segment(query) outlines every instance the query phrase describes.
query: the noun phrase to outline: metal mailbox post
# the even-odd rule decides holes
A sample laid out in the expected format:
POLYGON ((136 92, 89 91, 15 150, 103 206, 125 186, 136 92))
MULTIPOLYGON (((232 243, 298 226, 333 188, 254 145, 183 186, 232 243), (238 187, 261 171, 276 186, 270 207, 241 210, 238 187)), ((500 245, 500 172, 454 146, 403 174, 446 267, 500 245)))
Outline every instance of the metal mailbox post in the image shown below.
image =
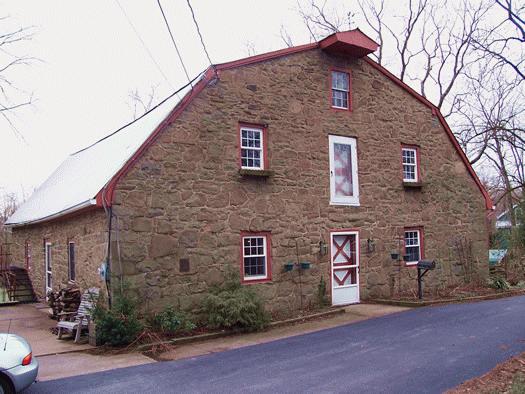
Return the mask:
POLYGON ((418 276, 417 274, 418 286, 418 298, 422 300, 423 296, 422 281, 423 276, 430 270, 434 270, 436 266, 436 262, 433 260, 420 260, 417 264, 418 276))

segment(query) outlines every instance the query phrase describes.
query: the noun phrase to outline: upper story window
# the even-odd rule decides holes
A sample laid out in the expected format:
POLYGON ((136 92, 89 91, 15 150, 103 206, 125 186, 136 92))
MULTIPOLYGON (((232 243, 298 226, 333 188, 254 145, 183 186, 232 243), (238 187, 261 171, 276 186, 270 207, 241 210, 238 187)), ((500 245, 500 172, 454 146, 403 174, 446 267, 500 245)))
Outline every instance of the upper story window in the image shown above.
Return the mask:
POLYGON ((69 280, 73 280, 72 281, 76 280, 76 267, 75 269, 76 262, 75 247, 75 243, 71 241, 69 242, 68 243, 68 270, 69 280))
POLYGON ((419 159, 419 153, 417 147, 402 146, 402 152, 403 182, 419 182, 420 178, 419 159))
POLYGON ((422 245, 422 235, 420 229, 405 229, 404 234, 405 254, 409 256, 406 260, 406 264, 409 265, 416 264, 421 259, 423 254, 422 245))
POLYGON ((259 127, 243 125, 241 124, 239 128, 240 138, 240 163, 242 169, 263 170, 267 167, 266 158, 266 131, 264 127, 259 127))
POLYGON ((269 252, 270 246, 270 237, 268 233, 247 233, 242 236, 242 268, 243 282, 264 281, 271 279, 271 269, 269 252))
POLYGON ((359 192, 357 163, 356 138, 329 135, 329 142, 330 178, 330 203, 338 205, 350 205, 359 206, 359 192))
POLYGON ((350 77, 349 73, 338 71, 331 71, 331 92, 332 90, 331 103, 332 107, 338 109, 350 109, 350 77))

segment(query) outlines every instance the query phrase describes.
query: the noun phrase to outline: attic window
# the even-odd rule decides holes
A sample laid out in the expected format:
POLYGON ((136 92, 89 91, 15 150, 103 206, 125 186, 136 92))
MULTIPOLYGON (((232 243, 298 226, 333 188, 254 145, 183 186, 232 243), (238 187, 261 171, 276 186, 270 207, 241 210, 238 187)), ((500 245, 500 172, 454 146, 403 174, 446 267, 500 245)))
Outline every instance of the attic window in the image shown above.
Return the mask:
POLYGON ((413 182, 415 183, 420 181, 419 156, 418 148, 414 146, 402 146, 402 162, 403 178, 403 182, 413 182))
POLYGON ((332 108, 346 110, 350 109, 350 74, 346 72, 339 71, 333 70, 331 73, 331 104, 332 108))
POLYGON ((241 124, 239 128, 240 150, 240 165, 241 169, 252 170, 264 170, 267 168, 266 151, 266 129, 264 126, 241 124))

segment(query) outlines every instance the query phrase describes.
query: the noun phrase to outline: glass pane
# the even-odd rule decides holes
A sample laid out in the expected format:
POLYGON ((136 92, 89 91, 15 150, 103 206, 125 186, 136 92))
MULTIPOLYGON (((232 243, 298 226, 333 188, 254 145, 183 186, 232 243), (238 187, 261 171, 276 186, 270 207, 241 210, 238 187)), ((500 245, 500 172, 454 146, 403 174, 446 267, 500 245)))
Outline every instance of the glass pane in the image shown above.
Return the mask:
POLYGON ((332 106, 342 108, 348 108, 348 92, 337 90, 332 90, 332 106))
POLYGON ((403 163, 406 164, 414 164, 416 163, 415 152, 416 151, 412 150, 403 149, 403 163))
POLYGON ((342 144, 334 143, 334 164, 335 196, 353 196, 352 164, 351 161, 351 146, 346 144, 342 144))
POLYGON ((356 235, 334 235, 332 241, 332 257, 334 264, 346 264, 351 265, 355 264, 356 260, 356 235))
POLYGON ((349 77, 347 73, 334 71, 332 73, 332 88, 335 89, 348 91, 349 89, 349 77))
POLYGON ((334 269, 333 274, 334 283, 335 287, 337 287, 357 284, 357 266, 352 268, 344 269, 334 269))
POLYGON ((404 248, 406 249, 406 254, 409 256, 408 259, 409 262, 415 262, 419 261, 420 257, 419 246, 412 246, 404 248))
POLYGON ((403 178, 409 180, 415 180, 416 178, 415 170, 415 166, 407 165, 403 165, 403 178))
POLYGON ((266 276, 265 267, 265 257, 244 257, 244 270, 245 276, 266 276))

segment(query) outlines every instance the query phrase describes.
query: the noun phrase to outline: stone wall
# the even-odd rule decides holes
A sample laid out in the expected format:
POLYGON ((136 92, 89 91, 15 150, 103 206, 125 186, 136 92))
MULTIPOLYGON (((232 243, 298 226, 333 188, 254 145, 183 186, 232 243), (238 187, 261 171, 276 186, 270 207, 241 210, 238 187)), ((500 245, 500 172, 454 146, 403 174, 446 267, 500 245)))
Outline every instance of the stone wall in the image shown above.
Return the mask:
POLYGON ((43 299, 45 295, 45 275, 44 242, 50 242, 52 246, 52 288, 56 290, 68 284, 68 242, 73 241, 75 245, 76 259, 76 281, 82 290, 95 286, 104 289, 106 284, 100 279, 97 269, 105 258, 107 251, 107 221, 105 212, 101 209, 76 215, 65 219, 13 229, 11 249, 13 263, 19 266, 25 266, 24 254, 26 241, 30 241, 31 249, 31 255, 29 271, 33 286, 37 297, 43 299))
MULTIPOLYGON (((273 278, 271 283, 251 284, 266 300, 268 308, 276 313, 289 313, 299 307, 315 304, 318 281, 323 277, 330 293, 330 256, 317 253, 320 240, 329 244, 331 229, 355 228, 360 231, 361 261, 360 278, 361 298, 393 296, 399 290, 416 289, 415 268, 393 267, 389 252, 397 247, 405 226, 424 227, 425 256, 439 261, 438 269, 427 275, 427 287, 442 286, 464 280, 458 255, 452 246, 457 238, 464 237, 472 242, 472 256, 477 274, 485 277, 488 241, 483 197, 438 120, 427 107, 362 60, 348 60, 313 50, 257 64, 221 72, 219 82, 206 87, 184 112, 156 141, 117 185, 114 210, 118 219, 122 270, 148 309, 171 303, 188 310, 197 310, 208 286, 221 281, 226 267, 240 268, 240 231, 270 231, 272 235, 273 278), (360 207, 330 205, 328 134, 357 137, 360 207), (238 171, 238 125, 240 121, 268 125, 268 157, 273 176, 266 179, 241 176, 238 171), (331 66, 351 70, 353 111, 335 111, 330 108, 328 84, 331 66), (404 190, 401 180, 401 143, 420 145, 423 189, 404 190), (282 272, 283 263, 310 260, 314 266, 300 275, 298 271, 282 272), (179 273, 180 258, 190 259, 190 273, 179 273), (374 250, 367 250, 367 239, 373 240, 374 250)), ((113 247, 113 258, 118 258, 113 247)))

